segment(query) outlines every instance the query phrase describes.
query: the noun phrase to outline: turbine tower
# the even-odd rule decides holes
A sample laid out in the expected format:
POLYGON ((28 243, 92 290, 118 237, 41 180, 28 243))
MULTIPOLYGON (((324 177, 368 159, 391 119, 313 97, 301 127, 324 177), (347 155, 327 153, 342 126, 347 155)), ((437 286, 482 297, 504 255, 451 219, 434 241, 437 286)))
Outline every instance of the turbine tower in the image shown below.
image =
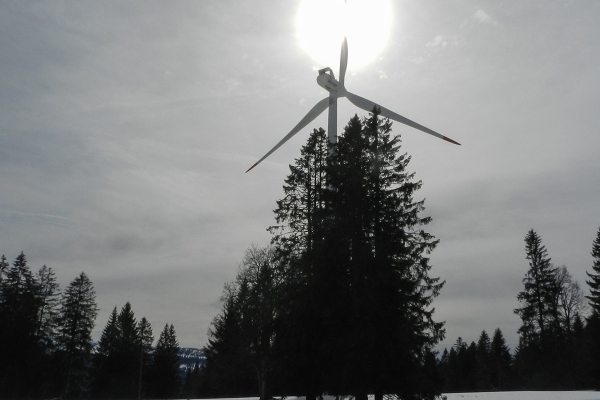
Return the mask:
POLYGON ((337 99, 341 97, 345 97, 354 105, 368 112, 372 111, 376 105, 381 111, 380 115, 409 126, 454 144, 459 145, 461 144, 428 128, 398 114, 372 101, 354 94, 346 90, 345 85, 345 75, 347 67, 348 57, 348 44, 345 36, 341 48, 339 76, 340 80, 336 80, 332 70, 328 67, 321 69, 317 78, 317 83, 329 92, 329 96, 319 101, 287 135, 259 160, 246 171, 246 173, 250 171, 280 147, 298 132, 305 127, 317 117, 326 109, 329 108, 328 121, 328 139, 331 144, 337 143, 337 99))

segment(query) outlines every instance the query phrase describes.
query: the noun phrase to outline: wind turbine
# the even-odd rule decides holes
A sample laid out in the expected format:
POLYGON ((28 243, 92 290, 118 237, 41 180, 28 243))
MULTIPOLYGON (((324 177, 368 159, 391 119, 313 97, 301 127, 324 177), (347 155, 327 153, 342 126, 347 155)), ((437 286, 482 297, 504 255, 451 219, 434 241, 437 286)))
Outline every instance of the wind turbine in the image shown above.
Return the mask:
POLYGON ((409 126, 454 144, 459 145, 461 144, 428 128, 419 124, 369 100, 354 94, 346 90, 344 83, 348 59, 348 44, 345 36, 341 48, 339 76, 339 81, 336 80, 332 70, 328 67, 321 69, 317 78, 317 83, 322 87, 329 91, 329 96, 319 101, 289 133, 267 153, 246 171, 246 173, 250 171, 280 147, 298 132, 305 127, 317 117, 326 109, 329 108, 328 121, 328 139, 330 143, 337 143, 337 99, 341 97, 346 97, 351 103, 360 108, 369 112, 372 111, 374 106, 380 108, 382 116, 409 126))

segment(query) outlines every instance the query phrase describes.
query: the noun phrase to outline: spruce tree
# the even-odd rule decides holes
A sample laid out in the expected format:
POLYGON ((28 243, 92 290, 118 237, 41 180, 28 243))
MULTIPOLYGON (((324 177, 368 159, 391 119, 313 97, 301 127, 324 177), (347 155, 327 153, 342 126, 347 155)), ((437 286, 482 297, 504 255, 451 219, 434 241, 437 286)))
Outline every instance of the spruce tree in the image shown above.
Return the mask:
POLYGON ((59 322, 59 341, 65 354, 66 362, 66 368, 63 392, 63 397, 78 397, 89 390, 89 378, 88 371, 91 352, 93 347, 91 335, 97 314, 96 293, 92 283, 84 272, 83 272, 71 282, 62 295, 59 322))
POLYGON ((528 233, 525 238, 526 257, 529 261, 530 268, 523 279, 524 289, 517 297, 522 306, 513 311, 522 318, 522 325, 519 330, 521 342, 520 346, 538 343, 553 327, 553 307, 555 295, 555 277, 556 271, 551 264, 545 248, 542 244, 540 236, 532 229, 528 233))
POLYGON ((329 193, 326 168, 328 163, 328 140, 324 129, 313 130, 302 150, 300 156, 290 168, 290 173, 284 183, 284 198, 278 201, 275 216, 277 224, 268 229, 274 235, 272 243, 277 251, 278 262, 284 269, 285 280, 283 286, 281 301, 279 332, 274 343, 276 362, 286 366, 280 373, 279 380, 287 389, 304 395, 311 400, 324 391, 322 384, 325 372, 331 363, 330 343, 337 339, 332 328, 336 323, 329 310, 337 302, 332 288, 333 280, 324 278, 331 275, 332 268, 325 247, 325 234, 330 220, 329 193))
POLYGON ((506 390, 510 388, 511 382, 511 356, 510 352, 500 328, 497 328, 494 332, 490 346, 490 353, 492 369, 490 376, 490 383, 495 390, 506 390))
POLYGON ((484 329, 480 335, 477 345, 476 374, 476 387, 477 391, 489 391, 491 388, 491 372, 492 368, 491 353, 491 344, 489 336, 484 329))
POLYGON ((43 265, 37 274, 37 279, 39 287, 39 306, 36 330, 36 335, 41 342, 43 347, 49 350, 56 346, 60 299, 59 284, 57 283, 55 274, 52 268, 43 265))
POLYGON ((239 397, 257 394, 255 376, 252 370, 245 339, 242 333, 242 327, 241 312, 235 287, 229 284, 225 288, 222 296, 223 308, 219 314, 214 318, 208 332, 208 342, 204 349, 206 364, 202 371, 202 386, 200 390, 202 397, 239 397))
POLYGON ((338 353, 343 366, 341 386, 363 398, 371 391, 380 399, 383 393, 393 393, 399 396, 414 396, 433 397, 439 389, 426 380, 423 368, 427 350, 443 337, 443 324, 434 321, 431 305, 443 285, 438 278, 429 277, 430 268, 428 255, 439 242, 422 229, 432 219, 420 216, 424 209, 424 200, 415 201, 414 196, 423 184, 414 180, 414 173, 408 172, 409 156, 400 153, 400 136, 391 136, 391 122, 377 118, 380 112, 375 108, 369 118, 361 121, 356 117, 352 118, 339 140, 327 170, 329 183, 332 189, 330 244, 330 261, 338 283, 346 286, 336 293, 339 300, 332 313, 346 313, 348 327, 339 343, 342 347, 338 353), (348 348, 356 349, 348 360, 348 348))
POLYGON ((586 271, 586 273, 591 280, 586 281, 590 288, 590 292, 589 296, 586 296, 592 309, 592 313, 600 317, 600 227, 598 230, 596 239, 593 241, 591 254, 593 258, 592 268, 593 272, 591 273, 586 271))
MULTIPOLYGON (((3 264, 4 272, 4 277, 0 283, 0 347, 0 398, 30 397, 34 395, 36 387, 33 382, 36 378, 37 366, 42 352, 37 335, 38 315, 40 307, 39 284, 27 264, 27 258, 22 251, 10 268, 3 264)), ((3 259, 3 263, 7 262, 3 259)))
POLYGON ((118 316, 117 309, 115 306, 110 315, 107 323, 103 330, 99 341, 97 350, 93 358, 93 377, 92 386, 94 396, 100 398, 114 398, 119 397, 118 379, 116 373, 119 367, 118 352, 119 343, 121 335, 120 327, 118 323, 118 316))
POLYGON ((587 319, 587 323, 585 328, 586 346, 588 350, 590 359, 589 366, 590 364, 590 383, 595 389, 600 390, 600 297, 600 228, 599 228, 596 239, 593 241, 591 254, 593 258, 592 268, 593 272, 585 272, 591 280, 585 281, 589 285, 590 295, 585 297, 589 300, 590 306, 592 310, 591 314, 587 319))
POLYGON ((151 324, 147 321, 146 317, 142 317, 137 327, 139 339, 139 369, 138 392, 138 399, 142 398, 148 383, 149 369, 151 365, 152 357, 152 346, 154 339, 152 332, 151 324))
POLYGON ((177 397, 180 385, 179 372, 179 361, 178 356, 179 346, 173 325, 166 324, 159 337, 154 354, 151 370, 152 381, 149 390, 150 397, 157 398, 173 398, 177 397))
POLYGON ((121 391, 120 396, 132 398, 138 395, 140 349, 140 338, 136 319, 130 303, 128 301, 122 308, 118 316, 117 321, 119 326, 120 334, 117 350, 119 360, 118 385, 121 391))

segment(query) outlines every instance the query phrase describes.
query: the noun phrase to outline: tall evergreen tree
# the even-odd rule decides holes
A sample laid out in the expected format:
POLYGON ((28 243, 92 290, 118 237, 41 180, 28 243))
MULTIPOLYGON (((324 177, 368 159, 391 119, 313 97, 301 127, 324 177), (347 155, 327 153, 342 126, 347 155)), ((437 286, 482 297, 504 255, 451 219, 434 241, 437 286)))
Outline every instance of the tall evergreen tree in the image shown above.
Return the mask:
POLYGON ((118 350, 121 334, 118 322, 118 316, 117 309, 115 306, 110 315, 107 323, 103 330, 99 341, 97 350, 93 358, 93 377, 92 386, 94 396, 100 398, 113 398, 118 397, 119 392, 117 378, 115 374, 119 367, 118 350))
POLYGON ((5 264, 5 258, 3 258, 4 277, 0 283, 0 347, 0 398, 27 397, 31 396, 36 392, 33 382, 36 378, 36 364, 41 356, 41 349, 38 341, 37 330, 38 314, 40 307, 39 285, 27 264, 26 256, 22 251, 9 269, 5 264))
POLYGON ((600 229, 599 227, 596 239, 593 241, 591 253, 593 258, 592 268, 593 272, 591 273, 586 271, 586 273, 591 280, 586 281, 590 288, 590 295, 586 297, 589 301, 593 313, 600 317, 600 229))
POLYGON ((511 386, 511 356, 510 352, 500 328, 497 328, 494 332, 490 347, 490 353, 492 369, 490 376, 490 383, 495 390, 508 390, 511 386))
POLYGON ((522 325, 519 330, 520 336, 519 344, 515 356, 516 369, 521 379, 529 384, 531 389, 550 389, 567 387, 569 374, 567 363, 556 362, 566 358, 565 335, 561 326, 559 305, 561 286, 558 279, 558 269, 553 267, 539 236, 535 231, 530 230, 525 238, 526 246, 526 253, 530 268, 523 279, 524 291, 520 292, 517 297, 522 306, 513 311, 522 318, 522 325))
POLYGON ((37 279, 39 287, 39 307, 37 320, 36 335, 42 343, 42 346, 49 351, 56 345, 57 328, 59 315, 60 296, 59 287, 53 269, 45 265, 37 272, 37 279))
POLYGON ((200 390, 201 397, 242 397, 256 394, 256 380, 250 363, 247 346, 242 334, 241 315, 236 290, 233 285, 226 285, 222 297, 223 303, 223 309, 213 320, 208 332, 208 342, 204 350, 206 363, 202 371, 202 386, 200 390))
POLYGON ((585 328, 586 346, 588 350, 590 358, 590 381, 594 388, 600 390, 600 297, 600 228, 599 228, 596 239, 593 241, 591 254, 593 258, 592 268, 593 272, 586 272, 589 278, 586 282, 589 286, 590 294, 586 297, 589 301, 591 309, 591 314, 587 320, 587 324, 585 328))
POLYGON ((521 341, 520 347, 532 343, 539 343, 540 339, 552 329, 553 323, 553 308, 555 292, 555 276, 556 272, 551 263, 545 248, 541 243, 541 238, 534 230, 530 230, 525 238, 526 257, 529 261, 529 268, 523 281, 524 289, 517 297, 522 306, 513 311, 522 318, 522 325, 519 330, 521 341))
POLYGON ((479 391, 489 391, 491 388, 491 372, 492 368, 491 363, 491 344, 489 336, 485 330, 483 330, 479 338, 477 345, 476 374, 476 389, 479 391))
POLYGON ((119 368, 118 373, 119 381, 118 386, 121 390, 120 395, 124 397, 133 398, 138 395, 140 348, 140 338, 136 319, 130 303, 128 301, 122 308, 118 316, 117 320, 120 330, 120 337, 118 343, 117 351, 119 362, 119 368))
POLYGON ((141 399, 145 390, 144 390, 147 386, 149 369, 151 365, 152 357, 152 346, 154 339, 152 332, 151 324, 147 321, 146 317, 142 317, 137 327, 139 338, 139 355, 140 353, 139 365, 138 399, 141 399))
POLYGON ((71 282, 62 295, 59 325, 59 341, 66 357, 66 368, 65 381, 63 393, 64 397, 80 397, 89 390, 89 378, 88 374, 91 352, 93 347, 91 335, 97 314, 96 293, 92 283, 83 271, 71 282))
POLYGON ((426 350, 444 336, 442 324, 434 321, 431 304, 443 285, 438 278, 429 277, 430 268, 428 255, 439 242, 421 228, 432 220, 420 215, 424 208, 424 201, 414 201, 413 196, 423 183, 414 181, 414 174, 406 171, 411 157, 399 153, 400 137, 391 135, 391 122, 377 118, 380 112, 375 108, 369 118, 361 121, 355 116, 346 127, 327 171, 333 197, 331 206, 332 220, 331 240, 332 263, 337 265, 337 281, 346 284, 337 297, 343 302, 339 307, 349 316, 348 327, 340 343, 347 351, 340 352, 342 364, 348 366, 341 371, 343 378, 341 384, 362 399, 371 391, 380 399, 385 392, 407 397, 418 394, 424 397, 433 397, 439 388, 433 387, 422 375, 426 350), (350 347, 352 351, 352 360, 344 359, 350 347))
POLYGON ((332 355, 326 350, 335 338, 335 332, 329 328, 335 324, 329 309, 331 304, 335 304, 335 295, 331 287, 333 282, 323 278, 332 268, 326 268, 325 234, 330 217, 328 204, 329 200, 326 166, 328 162, 328 140, 324 129, 319 129, 312 132, 294 165, 290 165, 290 173, 284 183, 284 198, 278 201, 275 216, 277 225, 268 229, 274 235, 272 242, 278 253, 278 263, 283 267, 286 278, 283 284, 281 303, 279 333, 274 342, 276 361, 286 366, 279 378, 288 391, 304 394, 308 400, 313 400, 324 391, 322 383, 332 355))
POLYGON ((151 368, 151 374, 152 378, 150 390, 150 396, 154 398, 173 398, 177 397, 180 386, 179 369, 179 360, 177 354, 179 350, 179 346, 173 325, 166 324, 159 337, 155 351, 153 361, 151 368))

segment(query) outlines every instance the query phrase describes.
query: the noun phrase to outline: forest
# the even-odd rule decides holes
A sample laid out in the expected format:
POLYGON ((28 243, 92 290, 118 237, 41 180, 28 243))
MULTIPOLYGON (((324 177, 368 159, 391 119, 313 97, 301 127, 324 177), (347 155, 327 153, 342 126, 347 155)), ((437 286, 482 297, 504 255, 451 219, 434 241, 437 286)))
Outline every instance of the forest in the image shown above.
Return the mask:
POLYGON ((61 293, 53 270, 45 266, 33 274, 22 252, 10 266, 3 256, 0 267, 0 398, 204 398, 258 396, 264 400, 279 396, 304 396, 310 400, 326 394, 365 400, 370 393, 378 400, 391 396, 398 399, 434 399, 447 392, 522 390, 600 389, 600 228, 592 244, 587 296, 565 266, 554 267, 539 234, 533 229, 525 234, 524 247, 529 266, 523 277, 523 290, 516 294, 514 313, 520 317, 519 346, 509 350, 499 327, 490 335, 483 330, 478 341, 468 344, 459 337, 451 348, 437 353, 436 346, 445 336, 444 323, 436 320, 434 302, 446 282, 431 274, 430 257, 439 241, 424 229, 432 218, 424 216, 425 200, 414 200, 422 184, 409 169, 410 156, 401 152, 401 138, 391 134, 391 123, 374 109, 369 118, 351 118, 337 144, 329 144, 323 129, 313 131, 284 181, 284 197, 277 201, 269 246, 250 245, 234 279, 224 285, 221 312, 213 318, 205 348, 206 364, 193 366, 181 378, 177 357, 178 343, 173 325, 165 325, 155 345, 151 325, 144 317, 138 323, 129 303, 113 310, 97 344, 90 338, 98 311, 92 283, 83 271, 61 293))
POLYGON ((3 254, 0 264, 0 399, 70 398, 172 398, 177 396, 180 390, 179 363, 177 353, 179 347, 173 325, 165 325, 155 346, 151 324, 144 318, 137 322, 130 304, 126 303, 118 314, 115 306, 98 343, 93 343, 91 335, 98 311, 94 285, 83 271, 61 292, 53 269, 44 265, 35 274, 28 265, 23 251, 10 266, 3 254))

